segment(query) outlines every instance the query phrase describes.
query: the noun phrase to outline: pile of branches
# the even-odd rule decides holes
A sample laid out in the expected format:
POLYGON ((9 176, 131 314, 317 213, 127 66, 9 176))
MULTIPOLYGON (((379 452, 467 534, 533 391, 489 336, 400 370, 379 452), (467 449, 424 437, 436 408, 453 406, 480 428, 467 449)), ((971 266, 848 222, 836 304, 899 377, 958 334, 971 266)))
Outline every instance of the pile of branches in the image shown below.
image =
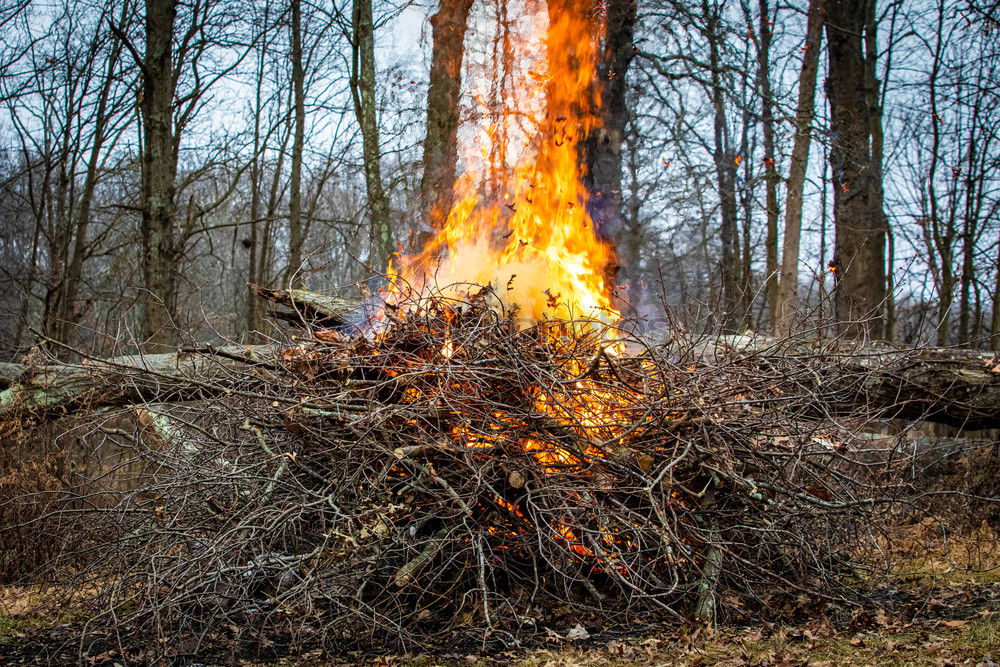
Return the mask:
POLYGON ((694 342, 648 345, 642 337, 591 322, 544 322, 525 328, 487 288, 464 300, 436 298, 385 311, 376 332, 314 327, 300 319, 295 342, 220 368, 215 378, 224 388, 174 404, 144 404, 132 426, 103 424, 129 456, 130 481, 92 502, 94 529, 107 538, 90 557, 89 634, 111 633, 111 641, 132 657, 197 654, 225 645, 264 649, 274 642, 308 645, 426 647, 445 632, 460 632, 508 645, 560 624, 608 627, 651 620, 775 616, 805 597, 856 604, 874 583, 879 519, 906 490, 895 486, 893 454, 851 434, 864 429, 861 418, 828 418, 814 392, 814 372, 769 356, 714 357, 694 342))

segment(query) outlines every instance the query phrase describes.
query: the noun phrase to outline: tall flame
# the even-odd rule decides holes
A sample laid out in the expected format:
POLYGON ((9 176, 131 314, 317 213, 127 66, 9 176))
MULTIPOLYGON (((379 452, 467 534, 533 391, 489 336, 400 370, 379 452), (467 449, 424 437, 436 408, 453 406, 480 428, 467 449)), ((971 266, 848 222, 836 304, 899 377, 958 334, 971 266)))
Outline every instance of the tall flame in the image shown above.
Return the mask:
POLYGON ((518 43, 523 58, 533 59, 519 77, 537 103, 511 108, 511 100, 500 100, 504 107, 499 115, 478 95, 472 97, 497 120, 478 136, 479 152, 487 160, 496 156, 521 156, 511 168, 468 170, 455 185, 456 202, 444 221, 434 221, 439 233, 417 254, 400 258, 398 268, 390 266, 391 290, 414 289, 419 293, 432 284, 442 286, 464 283, 492 284, 506 304, 517 307, 522 318, 617 320, 606 278, 607 267, 613 262, 613 250, 598 237, 586 207, 588 195, 583 184, 584 169, 577 151, 577 143, 599 126, 600 91, 594 86, 604 18, 594 9, 593 0, 549 0, 547 14, 536 12, 532 36, 518 43))

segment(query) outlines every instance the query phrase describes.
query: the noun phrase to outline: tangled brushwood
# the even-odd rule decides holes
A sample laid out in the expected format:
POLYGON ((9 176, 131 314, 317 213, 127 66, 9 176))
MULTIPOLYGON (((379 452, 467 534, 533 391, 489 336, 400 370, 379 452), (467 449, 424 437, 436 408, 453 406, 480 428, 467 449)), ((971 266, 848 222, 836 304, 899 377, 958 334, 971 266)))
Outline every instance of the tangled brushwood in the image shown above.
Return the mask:
POLYGON ((641 337, 587 323, 547 322, 521 330, 488 289, 464 300, 432 299, 387 313, 380 332, 363 336, 302 326, 298 343, 226 368, 226 388, 180 404, 145 404, 132 428, 107 428, 131 453, 128 480, 90 503, 106 541, 88 561, 94 594, 83 598, 96 614, 87 633, 112 632, 112 642, 170 653, 203 653, 218 641, 262 647, 276 641, 333 646, 427 646, 444 632, 464 632, 508 645, 538 632, 557 615, 604 627, 666 617, 769 616, 803 593, 827 600, 856 601, 873 582, 880 516, 898 495, 890 455, 847 433, 859 420, 826 418, 813 392, 814 371, 755 355, 714 356, 693 342, 648 346, 641 337))

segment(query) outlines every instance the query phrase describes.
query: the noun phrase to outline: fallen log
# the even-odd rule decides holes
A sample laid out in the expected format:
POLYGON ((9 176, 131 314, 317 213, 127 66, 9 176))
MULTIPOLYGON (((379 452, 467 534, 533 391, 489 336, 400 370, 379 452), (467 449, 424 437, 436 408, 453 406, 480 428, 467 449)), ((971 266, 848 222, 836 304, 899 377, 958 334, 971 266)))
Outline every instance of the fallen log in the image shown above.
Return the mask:
MULTIPOLYGON (((164 403, 210 397, 233 389, 236 384, 246 380, 244 373, 248 371, 258 374, 275 364, 278 346, 218 346, 204 345, 171 353, 126 355, 107 359, 86 359, 79 364, 52 360, 48 363, 0 363, 0 424, 29 414, 34 420, 45 420, 76 412, 139 402, 164 403)), ((249 288, 261 298, 288 310, 275 309, 270 315, 298 327, 318 327, 318 339, 329 337, 328 330, 351 329, 350 317, 361 311, 361 301, 296 289, 268 289, 249 283, 249 288)))
MULTIPOLYGON (((884 344, 861 344, 840 340, 777 339, 753 335, 692 338, 676 336, 669 339, 661 332, 636 339, 640 354, 643 344, 667 350, 688 364, 759 364, 763 368, 782 368, 790 371, 781 390, 787 393, 811 392, 817 412, 827 415, 857 414, 866 409, 872 417, 923 420, 969 429, 1000 428, 1000 358, 995 353, 958 349, 907 349, 884 344)), ((250 372, 263 381, 263 371, 281 364, 275 346, 219 347, 204 346, 167 354, 131 355, 76 364, 54 362, 40 367, 8 363, 0 365, 0 422, 30 413, 34 419, 46 419, 77 411, 147 401, 163 403, 211 396, 230 390, 250 372)), ((275 315, 300 327, 320 327, 312 332, 318 342, 341 340, 343 334, 331 332, 351 327, 350 318, 360 310, 361 302, 299 290, 271 290, 250 284, 251 289, 262 298, 288 309, 275 315)))
POLYGON ((173 353, 127 355, 101 360, 88 360, 78 363, 52 363, 40 366, 5 364, 5 376, 13 379, 0 394, 0 432, 4 423, 26 416, 40 421, 78 412, 139 402, 165 403, 211 397, 232 390, 238 385, 246 385, 248 379, 266 380, 265 374, 274 367, 276 350, 275 346, 221 347, 205 346, 173 353))
POLYGON ((361 310, 362 302, 357 300, 318 293, 300 289, 268 289, 248 282, 248 287, 258 296, 276 305, 283 306, 289 310, 274 309, 271 313, 272 317, 298 325, 304 324, 317 327, 334 329, 346 327, 351 328, 352 323, 351 318, 361 310))
POLYGON ((830 415, 856 414, 866 407, 872 416, 927 421, 973 430, 1000 427, 1000 356, 992 352, 947 348, 903 348, 883 343, 862 344, 839 339, 811 340, 793 339, 785 340, 753 335, 711 337, 695 343, 673 340, 663 345, 679 345, 689 350, 692 357, 717 363, 752 362, 768 367, 798 368, 796 387, 787 388, 812 392, 824 412, 830 415))

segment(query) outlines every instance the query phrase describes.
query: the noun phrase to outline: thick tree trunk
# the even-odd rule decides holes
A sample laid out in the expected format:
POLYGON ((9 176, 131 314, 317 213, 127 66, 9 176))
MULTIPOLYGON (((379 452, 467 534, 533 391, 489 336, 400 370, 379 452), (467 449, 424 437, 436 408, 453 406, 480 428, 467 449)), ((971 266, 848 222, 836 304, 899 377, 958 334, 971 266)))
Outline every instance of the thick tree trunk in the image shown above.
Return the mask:
MULTIPOLYGON (((192 353, 178 352, 123 356, 89 363, 23 367, 16 378, 0 394, 0 436, 16 426, 22 418, 45 420, 111 406, 122 406, 137 402, 165 402, 203 399, 250 386, 253 380, 262 381, 255 369, 256 364, 268 364, 275 358, 273 346, 222 348, 192 353)), ((1 374, 9 377, 14 369, 6 367, 1 374)))
MULTIPOLYGON (((138 402, 164 402, 206 399, 223 393, 250 391, 251 385, 267 381, 267 371, 279 363, 280 347, 272 345, 253 346, 203 347, 198 350, 124 356, 75 364, 0 363, 0 436, 8 426, 14 429, 21 418, 50 419, 71 413, 138 402)), ((272 311, 272 317, 293 322, 297 327, 327 329, 350 329, 349 319, 362 306, 359 302, 296 289, 270 290, 251 284, 247 286, 254 295, 286 309, 272 311)))
POLYGON ((380 162, 381 155, 377 114, 374 44, 374 27, 371 0, 354 0, 353 11, 353 43, 351 89, 354 104, 362 135, 365 180, 370 209, 370 251, 368 260, 371 270, 384 271, 394 250, 388 198, 383 185, 380 162))
POLYGON ((173 118, 173 105, 177 79, 174 71, 172 42, 177 11, 177 0, 146 0, 146 45, 141 102, 143 138, 142 175, 142 264, 143 286, 140 296, 140 330, 145 346, 152 351, 169 346, 177 338, 174 327, 177 313, 178 251, 175 237, 177 148, 173 118))
POLYGON ((1000 428, 1000 363, 991 352, 936 348, 912 349, 885 344, 853 342, 846 339, 780 339, 761 336, 737 336, 711 338, 693 343, 674 341, 679 350, 693 350, 693 358, 709 363, 732 363, 741 359, 750 360, 773 373, 777 383, 788 382, 785 392, 811 394, 816 412, 831 415, 862 414, 870 418, 923 420, 969 429, 1000 428))
POLYGON ((831 266, 835 273, 835 308, 840 330, 848 336, 859 338, 881 338, 884 330, 885 272, 885 242, 884 213, 880 210, 878 172, 872 160, 869 98, 866 89, 866 74, 862 41, 866 23, 866 0, 828 0, 826 28, 829 51, 829 74, 827 86, 831 117, 831 140, 830 161, 834 191, 835 251, 831 266))
POLYGON ((429 226, 413 238, 413 250, 423 249, 433 230, 441 228, 452 206, 457 165, 457 133, 460 122, 459 105, 461 90, 461 71, 464 54, 464 39, 472 0, 440 0, 438 12, 429 19, 432 27, 432 57, 429 80, 427 106, 427 126, 423 149, 423 173, 421 183, 423 217, 422 224, 429 226))
MULTIPOLYGON (((626 105, 627 73, 635 52, 633 39, 637 7, 636 0, 608 0, 607 5, 606 31, 601 59, 598 64, 596 85, 599 91, 600 106, 597 110, 598 127, 590 132, 581 146, 585 168, 584 181, 589 197, 588 210, 599 236, 612 242, 617 252, 618 265, 610 272, 616 274, 621 267, 630 282, 636 280, 639 257, 631 252, 633 245, 626 243, 624 236, 622 184, 622 144, 628 116, 626 105)), ((616 275, 608 275, 608 284, 617 284, 616 275)))
POLYGON ((816 81, 820 55, 824 13, 823 0, 810 0, 808 13, 806 38, 803 47, 803 60, 800 74, 795 126, 796 132, 793 145, 786 195, 784 230, 775 330, 778 336, 790 335, 797 315, 798 267, 799 261, 804 187, 811 144, 811 135, 814 116, 816 81))

